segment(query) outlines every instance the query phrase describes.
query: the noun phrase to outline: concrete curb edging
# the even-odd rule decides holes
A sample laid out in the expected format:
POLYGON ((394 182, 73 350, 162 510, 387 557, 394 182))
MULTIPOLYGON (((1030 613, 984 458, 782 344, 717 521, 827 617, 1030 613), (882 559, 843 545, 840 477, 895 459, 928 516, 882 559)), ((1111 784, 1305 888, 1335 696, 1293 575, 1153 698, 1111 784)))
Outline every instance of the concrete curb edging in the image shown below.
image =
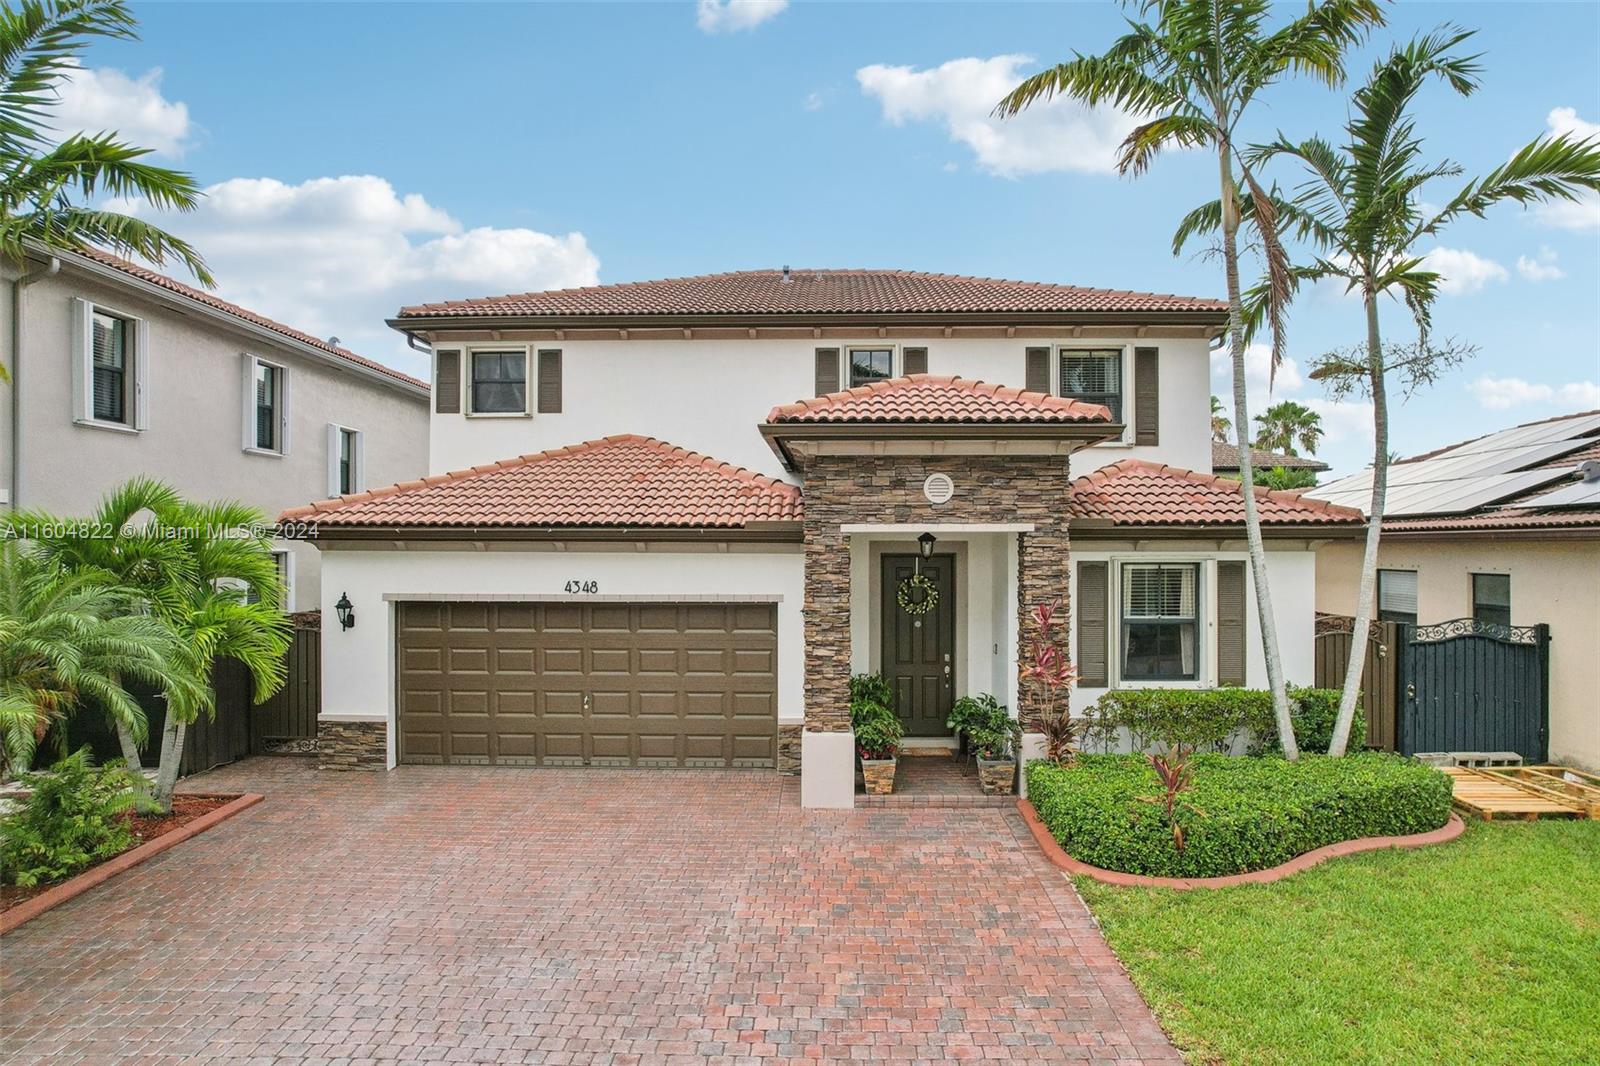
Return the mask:
POLYGON ((41 914, 197 835, 263 800, 263 794, 246 793, 182 826, 99 864, 0 914, 0 936, 8 933, 41 914))
POLYGON ((1179 890, 1224 888, 1249 884, 1266 884, 1281 880, 1332 858, 1388 848, 1412 849, 1451 841, 1462 835, 1466 825, 1453 811, 1446 824, 1438 829, 1412 835, 1371 837, 1339 842, 1299 855, 1280 865, 1263 870, 1211 878, 1182 878, 1133 874, 1103 869, 1073 858, 1055 840, 1028 800, 1017 801, 1017 807, 1034 838, 1051 863, 1070 874, 1087 876, 1103 883, 1121 887, 1169 888, 1179 890))

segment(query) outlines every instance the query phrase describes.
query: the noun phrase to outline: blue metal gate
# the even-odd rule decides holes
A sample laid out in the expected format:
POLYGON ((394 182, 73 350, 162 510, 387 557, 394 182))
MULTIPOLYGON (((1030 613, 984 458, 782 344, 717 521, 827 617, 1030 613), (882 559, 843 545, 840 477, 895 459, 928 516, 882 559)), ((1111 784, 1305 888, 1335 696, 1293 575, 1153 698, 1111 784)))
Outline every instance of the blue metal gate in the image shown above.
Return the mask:
POLYGON ((1397 737, 1400 753, 1460 751, 1508 751, 1520 753, 1528 763, 1543 762, 1548 758, 1548 696, 1549 626, 1507 627, 1466 618, 1427 626, 1401 626, 1398 641, 1403 702, 1397 737))

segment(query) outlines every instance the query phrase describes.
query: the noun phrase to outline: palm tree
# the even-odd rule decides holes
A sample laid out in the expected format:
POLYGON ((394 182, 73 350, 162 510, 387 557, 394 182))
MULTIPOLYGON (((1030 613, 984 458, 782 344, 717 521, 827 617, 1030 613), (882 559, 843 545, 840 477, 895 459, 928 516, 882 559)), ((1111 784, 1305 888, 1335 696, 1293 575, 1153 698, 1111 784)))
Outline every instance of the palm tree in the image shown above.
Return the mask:
MULTIPOLYGON (((1336 391, 1364 391, 1374 407, 1374 456, 1371 494, 1354 632, 1365 635, 1372 619, 1378 554, 1389 464, 1386 374, 1400 372, 1409 390, 1431 383, 1459 354, 1430 344, 1431 311, 1440 278, 1416 248, 1464 215, 1480 215, 1499 202, 1533 203, 1554 199, 1574 199, 1585 190, 1600 190, 1600 139, 1581 140, 1567 135, 1529 142, 1501 166, 1465 184, 1438 209, 1424 206, 1422 188, 1436 179, 1459 177, 1464 169, 1452 161, 1424 162, 1421 142, 1408 109, 1424 85, 1437 77, 1463 97, 1479 88, 1479 56, 1456 54, 1472 32, 1445 26, 1391 51, 1353 96, 1345 143, 1337 147, 1318 137, 1292 143, 1283 138, 1250 152, 1253 166, 1281 156, 1299 161, 1309 173, 1290 201, 1273 196, 1266 214, 1312 243, 1318 252, 1310 264, 1293 270, 1294 283, 1335 278, 1362 298, 1367 339, 1355 355, 1335 354, 1324 359, 1311 376, 1329 382, 1336 391), (1384 347, 1377 302, 1384 295, 1400 297, 1411 311, 1420 337, 1415 345, 1384 347)), ((1330 755, 1344 754, 1360 690, 1365 640, 1353 640, 1330 755)), ((1180 229, 1178 244, 1187 233, 1215 229, 1222 212, 1214 202, 1192 213, 1180 229)), ((1244 211, 1252 217, 1263 194, 1254 192, 1244 211)))
POLYGON ((92 205, 101 196, 140 199, 158 209, 193 210, 203 195, 191 175, 145 162, 150 150, 120 142, 115 132, 73 133, 55 144, 49 114, 58 97, 58 89, 93 39, 136 39, 135 20, 123 0, 23 0, 0 6, 0 254, 20 263, 29 243, 74 251, 96 246, 159 264, 174 257, 207 287, 214 283, 200 254, 185 241, 141 219, 92 205))
POLYGON ((1293 456, 1298 455, 1297 448, 1304 448, 1307 455, 1314 455, 1324 433, 1320 414, 1292 400, 1284 400, 1275 404, 1256 419, 1257 427, 1256 447, 1293 456))
POLYGON ((1210 397, 1211 405, 1211 425, 1212 441, 1219 443, 1227 443, 1232 431, 1232 422, 1227 416, 1225 408, 1219 397, 1214 394, 1210 397))
POLYGON ((92 571, 64 572, 42 553, 9 539, 0 540, 0 769, 27 769, 39 741, 51 724, 74 712, 85 699, 99 704, 131 735, 142 738, 146 728, 144 711, 123 686, 124 679, 138 679, 184 697, 197 696, 199 687, 182 663, 175 634, 160 619, 131 613, 134 598, 103 575, 92 571))
MULTIPOLYGON (((1264 555, 1247 435, 1251 423, 1245 389, 1245 319, 1238 267, 1239 186, 1254 190, 1258 183, 1236 140, 1239 125, 1260 92, 1285 77, 1305 73, 1331 86, 1344 79, 1344 50, 1360 41, 1369 28, 1384 22, 1379 0, 1312 0, 1305 14, 1268 33, 1269 0, 1141 0, 1136 9, 1152 23, 1129 18, 1129 30, 1099 56, 1077 56, 1026 80, 996 106, 996 114, 1010 117, 1039 102, 1062 94, 1092 106, 1109 104, 1139 116, 1143 121, 1123 142, 1117 168, 1124 174, 1141 175, 1164 148, 1205 148, 1216 153, 1222 201, 1222 248, 1228 297, 1235 428, 1239 437, 1241 488, 1263 647, 1278 729, 1288 759, 1297 755, 1264 555)), ((1288 264, 1269 217, 1257 220, 1276 294, 1287 297, 1288 264)), ((1273 367, 1282 355, 1282 321, 1274 310, 1273 367)))
MULTIPOLYGON (((210 684, 216 660, 225 656, 242 662, 252 675, 257 703, 275 693, 285 678, 291 627, 280 606, 284 594, 263 513, 235 501, 201 504, 185 501, 166 484, 139 478, 108 494, 95 516, 80 523, 53 521, 34 515, 19 515, 13 521, 21 528, 56 532, 37 541, 41 553, 65 573, 96 573, 131 590, 143 611, 169 628, 177 637, 176 661, 183 673, 201 679, 196 692, 168 692, 168 714, 162 731, 154 800, 169 810, 189 722, 215 713, 215 693, 210 684), (85 530, 107 534, 86 537, 85 530)), ((138 738, 119 726, 118 735, 131 766, 138 766, 138 738)))

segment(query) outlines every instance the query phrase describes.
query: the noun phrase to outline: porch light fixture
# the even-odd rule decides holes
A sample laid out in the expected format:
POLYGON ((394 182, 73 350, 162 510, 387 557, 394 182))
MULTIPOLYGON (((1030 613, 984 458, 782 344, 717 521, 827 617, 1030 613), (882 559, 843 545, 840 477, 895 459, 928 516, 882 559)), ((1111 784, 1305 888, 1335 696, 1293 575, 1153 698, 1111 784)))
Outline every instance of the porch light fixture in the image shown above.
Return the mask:
POLYGON ((344 592, 341 596, 334 606, 341 626, 341 630, 347 630, 355 625, 353 606, 344 592))
POLYGON ((930 560, 933 552, 933 548, 937 538, 930 532, 925 532, 917 538, 918 542, 920 555, 923 560, 930 560))

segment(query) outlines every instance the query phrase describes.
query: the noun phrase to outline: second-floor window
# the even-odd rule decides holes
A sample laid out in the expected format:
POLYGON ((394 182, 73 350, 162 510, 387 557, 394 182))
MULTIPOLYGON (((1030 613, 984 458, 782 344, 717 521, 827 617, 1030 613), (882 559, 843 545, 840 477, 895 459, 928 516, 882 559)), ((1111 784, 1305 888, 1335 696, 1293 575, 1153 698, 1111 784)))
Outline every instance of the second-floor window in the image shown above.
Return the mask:
POLYGON ((363 434, 359 431, 330 422, 328 426, 328 496, 339 496, 362 492, 364 485, 363 434))
POLYGON ((473 350, 470 355, 470 412, 474 414, 522 414, 527 412, 527 353, 523 350, 473 350))
POLYGON ((1380 620, 1416 625, 1418 621, 1418 573, 1414 570, 1380 569, 1377 575, 1378 616, 1380 620))
POLYGON ((122 424, 131 422, 132 323, 123 318, 95 310, 92 317, 92 417, 97 420, 122 424))
POLYGON ((1059 354, 1060 395, 1066 398, 1107 406, 1114 422, 1123 422, 1123 352, 1119 349, 1062 349, 1059 354))
POLYGON ((849 387, 853 388, 893 377, 893 348, 856 348, 849 350, 848 357, 849 387))
POLYGON ((281 447, 279 426, 282 410, 282 368, 259 361, 256 365, 254 385, 254 439, 256 448, 265 451, 280 451, 281 447))

